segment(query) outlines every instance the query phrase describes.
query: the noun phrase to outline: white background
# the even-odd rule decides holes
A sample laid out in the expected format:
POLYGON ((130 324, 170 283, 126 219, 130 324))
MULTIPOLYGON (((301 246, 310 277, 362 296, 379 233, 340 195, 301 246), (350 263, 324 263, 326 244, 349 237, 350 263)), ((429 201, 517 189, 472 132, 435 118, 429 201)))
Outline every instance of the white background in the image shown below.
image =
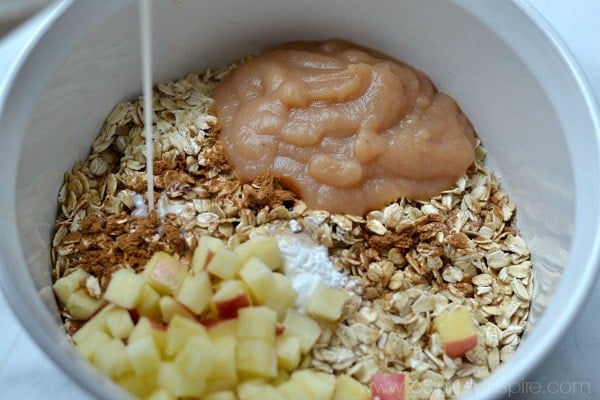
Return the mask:
MULTIPOLYGON (((520 399, 600 399, 600 317, 596 312, 600 307, 600 279, 588 303, 555 351, 522 383, 515 382, 508 388, 503 398, 520 399)), ((72 383, 34 344, 20 326, 0 294, 0 399, 47 399, 66 400, 79 399, 84 400, 93 398, 72 383)), ((585 72, 592 87, 600 99, 600 0, 529 0, 554 27, 568 45, 585 72)), ((29 30, 27 25, 0 40, 0 77, 2 77, 8 62, 27 37, 29 30)))

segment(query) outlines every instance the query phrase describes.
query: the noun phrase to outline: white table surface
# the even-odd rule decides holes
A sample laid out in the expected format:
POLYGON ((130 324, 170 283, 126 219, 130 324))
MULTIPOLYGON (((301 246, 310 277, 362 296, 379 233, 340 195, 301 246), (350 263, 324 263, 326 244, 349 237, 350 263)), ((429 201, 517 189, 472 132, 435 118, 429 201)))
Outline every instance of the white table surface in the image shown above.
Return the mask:
MULTIPOLYGON (((600 317, 596 312, 600 307, 600 280, 596 284, 596 289, 574 324, 556 349, 534 372, 521 383, 515 382, 510 386, 512 393, 507 393, 506 398, 516 399, 600 399, 600 317)), ((70 381, 68 377, 51 362, 22 329, 5 300, 0 295, 0 395, 0 399, 53 399, 57 400, 88 399, 93 398, 70 381)), ((596 0, 529 0, 554 27, 566 42, 584 70, 599 99, 600 97, 600 1, 596 0)), ((34 21, 30 22, 0 41, 0 81, 14 52, 26 38, 34 21)))

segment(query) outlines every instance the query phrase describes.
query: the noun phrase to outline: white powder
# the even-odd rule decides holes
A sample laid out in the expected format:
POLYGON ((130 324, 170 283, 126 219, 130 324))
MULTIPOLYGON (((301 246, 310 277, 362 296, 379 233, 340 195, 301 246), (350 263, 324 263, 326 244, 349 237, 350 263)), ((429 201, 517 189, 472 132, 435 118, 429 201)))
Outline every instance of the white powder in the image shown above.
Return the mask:
MULTIPOLYGON (((169 200, 165 193, 163 191, 156 205, 156 210, 160 217, 163 218, 168 214, 180 215, 189 205, 184 202, 176 202, 169 200)), ((138 194, 132 195, 135 207, 134 211, 132 212, 132 216, 137 217, 144 217, 148 215, 148 207, 142 194, 136 193, 138 194)))
POLYGON ((284 227, 280 226, 276 229, 270 229, 271 233, 277 240, 284 263, 284 273, 290 280, 294 289, 299 293, 296 302, 296 306, 301 312, 305 311, 310 297, 314 290, 319 284, 334 288, 344 288, 348 282, 348 278, 343 274, 337 271, 334 265, 329 258, 327 248, 314 242, 307 234, 293 232, 298 230, 293 225, 284 227))

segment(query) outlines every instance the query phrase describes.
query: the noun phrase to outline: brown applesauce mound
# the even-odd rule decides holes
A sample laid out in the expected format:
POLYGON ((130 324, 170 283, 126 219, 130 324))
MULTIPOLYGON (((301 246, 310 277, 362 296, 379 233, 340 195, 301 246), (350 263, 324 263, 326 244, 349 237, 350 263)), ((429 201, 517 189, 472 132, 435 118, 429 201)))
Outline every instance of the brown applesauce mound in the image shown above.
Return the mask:
MULTIPOLYGON (((145 190, 145 166, 141 100, 117 105, 107 118, 86 159, 76 163, 68 174, 58 196, 59 208, 51 251, 54 280, 84 269, 91 274, 84 285, 88 296, 100 302, 113 273, 124 268, 139 271, 154 252, 164 250, 188 266, 199 239, 205 234, 220 239, 232 250, 271 224, 282 224, 326 247, 336 268, 347 276, 361 295, 351 296, 338 323, 321 323, 321 335, 310 352, 303 357, 299 367, 349 376, 367 385, 376 373, 404 372, 418 390, 412 394, 414 399, 445 399, 458 397, 482 381, 516 350, 526 324, 532 290, 531 263, 526 245, 513 227, 515 206, 501 189, 499 177, 484 168, 485 150, 478 144, 474 163, 450 189, 426 201, 397 200, 361 216, 312 209, 284 188, 272 174, 262 175, 243 185, 229 165, 219 138, 219 124, 214 113, 213 88, 230 72, 231 67, 213 73, 191 74, 182 79, 156 86, 154 96, 155 203, 161 206, 149 216, 137 217, 137 205, 145 190), (447 357, 440 336, 434 328, 433 319, 445 310, 466 308, 477 332, 478 345, 461 357, 447 357)), ((78 321, 63 307, 61 311, 68 332, 73 333, 84 321, 78 321)))
POLYGON ((425 199, 451 187, 474 161, 475 134, 471 124, 451 97, 436 90, 427 76, 422 72, 388 56, 342 40, 330 40, 323 42, 294 42, 277 47, 249 61, 232 72, 215 90, 217 114, 223 126, 221 136, 231 163, 240 179, 247 182, 268 171, 280 177, 311 207, 336 213, 363 214, 398 198, 425 199))

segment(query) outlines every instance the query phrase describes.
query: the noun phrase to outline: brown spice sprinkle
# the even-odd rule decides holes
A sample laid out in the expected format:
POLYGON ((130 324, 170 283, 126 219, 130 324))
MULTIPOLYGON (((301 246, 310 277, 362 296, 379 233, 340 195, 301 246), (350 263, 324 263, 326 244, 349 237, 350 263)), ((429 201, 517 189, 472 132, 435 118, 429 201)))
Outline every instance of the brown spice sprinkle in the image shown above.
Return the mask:
MULTIPOLYGON (((218 123, 213 113, 211 94, 214 86, 230 69, 200 75, 191 74, 178 81, 158 85, 155 91, 155 200, 164 205, 146 217, 133 217, 137 199, 146 191, 140 102, 119 104, 108 117, 86 160, 78 162, 66 176, 58 198, 59 210, 51 251, 55 280, 80 267, 95 276, 104 291, 113 272, 123 267, 140 271, 155 251, 165 251, 188 263, 201 235, 220 237, 231 249, 248 239, 251 234, 261 234, 273 224, 279 224, 304 233, 327 248, 335 266, 357 284, 338 324, 322 324, 322 334, 314 348, 302 361, 300 368, 311 368, 335 374, 348 374, 366 384, 374 373, 403 371, 424 390, 413 397, 436 400, 458 397, 486 377, 515 351, 526 324, 532 290, 531 263, 526 245, 514 229, 515 206, 500 188, 499 177, 483 168, 484 149, 478 146, 476 164, 456 182, 456 187, 424 202, 400 200, 364 216, 334 214, 310 209, 271 174, 264 175, 250 183, 241 183, 230 168, 218 138, 218 123), (451 359, 444 354, 439 335, 433 330, 431 321, 440 311, 459 306, 468 308, 477 328, 480 344, 461 358, 451 359)), ((81 323, 64 314, 66 331, 73 332, 81 323)))

